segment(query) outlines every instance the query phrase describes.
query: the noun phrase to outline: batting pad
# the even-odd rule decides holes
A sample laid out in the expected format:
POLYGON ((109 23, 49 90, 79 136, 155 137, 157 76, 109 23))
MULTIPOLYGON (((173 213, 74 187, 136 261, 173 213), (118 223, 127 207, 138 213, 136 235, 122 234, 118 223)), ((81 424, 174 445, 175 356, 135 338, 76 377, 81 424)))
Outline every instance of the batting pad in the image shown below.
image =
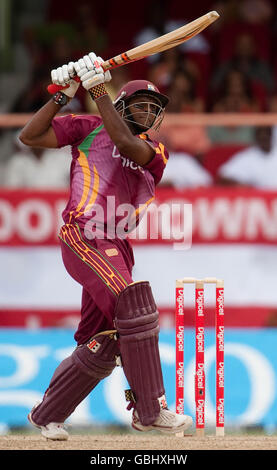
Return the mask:
POLYGON ((149 282, 145 281, 141 281, 132 284, 126 287, 119 295, 115 310, 115 325, 118 331, 122 364, 124 372, 135 398, 135 406, 140 420, 143 425, 148 425, 153 423, 159 414, 161 407, 159 400, 165 393, 158 345, 159 327, 159 318, 158 313, 149 282))
POLYGON ((45 425, 51 422, 63 423, 73 412, 78 404, 92 391, 101 380, 110 375, 116 365, 116 359, 119 354, 118 342, 114 331, 100 332, 92 338, 85 344, 78 346, 74 351, 71 356, 62 361, 54 373, 49 386, 44 395, 43 401, 32 411, 32 419, 36 425, 45 425))

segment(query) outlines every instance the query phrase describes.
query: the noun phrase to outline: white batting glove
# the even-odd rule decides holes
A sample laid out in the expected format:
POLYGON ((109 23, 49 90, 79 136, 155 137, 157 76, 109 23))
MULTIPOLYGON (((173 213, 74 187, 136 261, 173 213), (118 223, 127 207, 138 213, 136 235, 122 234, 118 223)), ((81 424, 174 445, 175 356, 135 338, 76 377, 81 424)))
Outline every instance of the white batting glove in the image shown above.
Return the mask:
POLYGON ((104 61, 101 57, 97 57, 95 53, 92 52, 86 55, 81 59, 74 63, 74 67, 77 74, 80 78, 83 86, 87 91, 94 87, 100 84, 110 81, 112 77, 109 71, 104 72, 104 71, 101 65, 104 61))
POLYGON ((75 81, 73 78, 76 74, 74 66, 74 62, 69 62, 69 63, 51 71, 51 75, 52 83, 64 87, 69 84, 69 87, 63 89, 62 92, 71 99, 73 98, 78 89, 80 82, 75 81))

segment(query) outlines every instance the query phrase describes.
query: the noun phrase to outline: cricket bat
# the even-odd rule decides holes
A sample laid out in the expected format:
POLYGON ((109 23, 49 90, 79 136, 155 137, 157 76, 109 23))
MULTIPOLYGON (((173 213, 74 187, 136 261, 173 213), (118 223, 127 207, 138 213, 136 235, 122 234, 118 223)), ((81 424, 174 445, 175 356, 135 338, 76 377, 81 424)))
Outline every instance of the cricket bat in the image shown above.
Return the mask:
MULTIPOLYGON (((212 11, 177 29, 129 50, 103 62, 101 65, 104 71, 110 70, 147 57, 157 53, 159 53, 171 48, 176 47, 194 37, 219 18, 219 14, 215 11, 212 11)), ((52 84, 47 87, 49 93, 53 94, 60 90, 67 88, 69 85, 65 87, 53 84, 52 84)), ((79 81, 79 77, 76 76, 75 80, 79 81)))

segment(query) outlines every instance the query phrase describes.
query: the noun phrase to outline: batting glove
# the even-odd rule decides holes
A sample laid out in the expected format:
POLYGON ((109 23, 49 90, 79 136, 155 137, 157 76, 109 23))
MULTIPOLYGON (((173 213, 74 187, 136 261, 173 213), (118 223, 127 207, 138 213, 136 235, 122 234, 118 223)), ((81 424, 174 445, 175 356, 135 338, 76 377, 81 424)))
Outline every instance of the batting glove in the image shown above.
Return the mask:
POLYGON ((68 64, 58 68, 51 71, 51 75, 52 83, 61 87, 65 87, 69 85, 67 88, 62 88, 62 92, 71 99, 73 98, 77 91, 80 83, 73 79, 76 74, 74 66, 74 62, 69 62, 68 64))
POLYGON ((80 78, 83 86, 86 90, 90 90, 95 87, 106 82, 110 81, 112 77, 109 71, 104 72, 104 70, 101 65, 104 61, 101 57, 97 57, 95 53, 92 52, 86 55, 81 59, 74 63, 74 67, 77 74, 80 78))

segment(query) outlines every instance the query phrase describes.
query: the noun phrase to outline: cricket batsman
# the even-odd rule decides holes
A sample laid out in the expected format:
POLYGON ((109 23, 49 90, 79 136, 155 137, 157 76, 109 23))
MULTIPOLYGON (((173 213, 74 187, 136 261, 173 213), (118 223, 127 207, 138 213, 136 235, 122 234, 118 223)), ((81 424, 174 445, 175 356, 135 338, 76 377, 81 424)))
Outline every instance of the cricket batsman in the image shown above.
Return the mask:
POLYGON ((169 410, 167 406, 158 346, 159 316, 149 281, 134 282, 132 275, 134 260, 132 249, 128 239, 114 230, 114 237, 110 233, 111 219, 115 227, 123 220, 116 210, 127 204, 135 208, 131 218, 135 228, 139 222, 142 207, 147 208, 154 198, 156 186, 161 179, 169 155, 162 143, 150 139, 146 132, 150 129, 157 129, 161 123, 168 98, 160 93, 155 85, 145 80, 131 81, 122 88, 113 103, 105 90, 105 83, 111 80, 111 74, 101 67, 102 59, 92 52, 75 63, 71 62, 51 71, 52 83, 66 87, 54 95, 42 108, 37 111, 21 132, 20 138, 23 143, 32 147, 57 148, 70 145, 72 149, 72 159, 70 171, 70 196, 63 214, 64 223, 59 234, 63 262, 67 271, 82 287, 81 318, 74 336, 77 346, 71 355, 61 362, 55 371, 41 402, 30 411, 28 418, 31 423, 40 429, 43 436, 53 440, 66 440, 69 436, 63 424, 83 399, 120 363, 130 387, 127 395, 130 400, 129 409, 133 408, 132 427, 139 431, 156 430, 167 433, 176 433, 188 429, 192 424, 192 417, 184 415, 178 415, 169 410), (74 115, 56 116, 65 104, 73 98, 79 86, 83 86, 97 105, 99 116, 87 115, 74 115), (107 201, 114 200, 115 215, 112 219, 107 201), (72 79, 77 74, 81 82, 72 79))

